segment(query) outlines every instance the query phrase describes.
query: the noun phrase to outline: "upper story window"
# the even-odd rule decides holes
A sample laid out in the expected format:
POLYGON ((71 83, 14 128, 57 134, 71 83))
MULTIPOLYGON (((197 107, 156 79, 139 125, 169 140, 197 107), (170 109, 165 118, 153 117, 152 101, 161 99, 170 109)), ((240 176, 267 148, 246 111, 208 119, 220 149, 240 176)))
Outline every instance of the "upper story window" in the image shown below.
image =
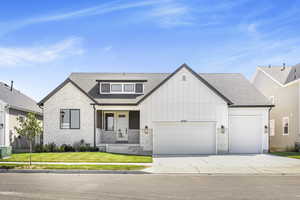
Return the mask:
POLYGON ((100 93, 105 94, 139 94, 143 94, 144 90, 144 88, 143 83, 100 83, 100 93))
POLYGON ((123 85, 121 84, 117 84, 113 83, 115 84, 110 84, 111 88, 111 93, 121 93, 123 90, 123 85))

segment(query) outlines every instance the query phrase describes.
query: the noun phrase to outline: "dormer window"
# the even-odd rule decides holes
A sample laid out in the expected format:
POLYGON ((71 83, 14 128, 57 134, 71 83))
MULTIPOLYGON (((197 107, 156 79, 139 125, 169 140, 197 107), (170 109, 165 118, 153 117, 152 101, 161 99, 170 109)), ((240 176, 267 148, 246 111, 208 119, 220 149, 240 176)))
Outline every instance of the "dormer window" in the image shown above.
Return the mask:
POLYGON ((135 84, 129 83, 130 84, 125 84, 123 85, 124 89, 124 92, 132 93, 136 90, 134 90, 135 86, 135 84))
POLYGON ((112 83, 114 84, 110 84, 111 88, 111 93, 121 93, 122 91, 122 84, 112 83))
POLYGON ((101 82, 100 85, 100 93, 105 94, 143 94, 144 88, 143 83, 114 83, 116 82, 111 83, 101 82))

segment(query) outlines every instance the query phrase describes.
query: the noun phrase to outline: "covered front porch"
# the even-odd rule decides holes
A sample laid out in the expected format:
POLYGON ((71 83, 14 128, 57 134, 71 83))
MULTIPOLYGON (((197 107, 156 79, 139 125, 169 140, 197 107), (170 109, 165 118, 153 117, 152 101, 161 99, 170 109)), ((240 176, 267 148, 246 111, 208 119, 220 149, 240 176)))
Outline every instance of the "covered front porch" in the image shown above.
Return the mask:
POLYGON ((140 110, 122 110, 104 109, 98 110, 97 108, 96 113, 96 125, 97 123, 96 132, 96 146, 102 151, 116 153, 139 154, 152 154, 152 148, 151 150, 144 148, 144 144, 152 140, 152 130, 147 127, 140 128, 140 110))

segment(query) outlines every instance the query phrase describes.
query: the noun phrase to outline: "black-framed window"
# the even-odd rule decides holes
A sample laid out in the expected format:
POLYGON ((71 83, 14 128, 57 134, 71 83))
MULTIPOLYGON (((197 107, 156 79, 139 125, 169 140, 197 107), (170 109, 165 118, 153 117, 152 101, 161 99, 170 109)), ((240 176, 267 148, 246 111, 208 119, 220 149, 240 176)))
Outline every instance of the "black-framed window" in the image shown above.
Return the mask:
POLYGON ((102 83, 101 86, 101 93, 110 93, 110 83, 102 83))
POLYGON ((60 128, 63 129, 80 129, 80 109, 61 109, 60 112, 60 128))
POLYGON ((135 92, 138 93, 143 93, 143 84, 140 83, 136 83, 135 88, 135 92))

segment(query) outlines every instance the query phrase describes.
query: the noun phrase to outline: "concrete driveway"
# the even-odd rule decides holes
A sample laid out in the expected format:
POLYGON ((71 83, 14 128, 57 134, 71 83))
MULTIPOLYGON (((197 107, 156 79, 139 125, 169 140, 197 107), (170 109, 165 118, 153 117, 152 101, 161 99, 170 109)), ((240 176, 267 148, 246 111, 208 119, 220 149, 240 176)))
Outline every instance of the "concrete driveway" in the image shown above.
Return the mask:
POLYGON ((289 158, 276 156, 267 154, 251 154, 247 155, 219 155, 197 156, 154 156, 153 161, 153 166, 145 170, 146 172, 155 173, 192 173, 215 174, 296 174, 300 174, 300 159, 295 159, 289 158))

